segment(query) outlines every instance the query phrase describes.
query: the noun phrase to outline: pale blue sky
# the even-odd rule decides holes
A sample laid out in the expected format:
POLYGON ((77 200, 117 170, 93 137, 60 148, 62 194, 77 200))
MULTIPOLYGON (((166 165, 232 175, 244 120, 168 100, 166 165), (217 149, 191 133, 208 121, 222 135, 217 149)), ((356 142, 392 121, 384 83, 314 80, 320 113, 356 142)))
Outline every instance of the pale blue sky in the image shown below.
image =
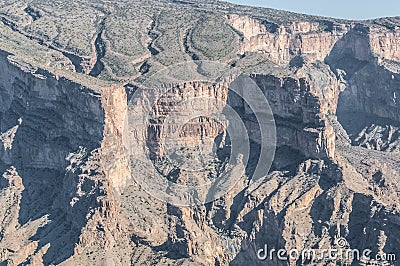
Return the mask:
POLYGON ((391 16, 400 16, 400 0, 228 0, 228 2, 245 5, 259 6, 286 10, 301 13, 338 18, 355 19, 367 19, 391 16))

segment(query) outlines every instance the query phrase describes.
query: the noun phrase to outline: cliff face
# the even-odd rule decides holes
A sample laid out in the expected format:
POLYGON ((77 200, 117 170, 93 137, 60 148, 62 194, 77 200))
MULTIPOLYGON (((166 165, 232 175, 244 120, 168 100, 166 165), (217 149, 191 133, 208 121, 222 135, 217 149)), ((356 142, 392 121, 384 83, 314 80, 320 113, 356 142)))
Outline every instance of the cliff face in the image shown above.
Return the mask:
POLYGON ((393 31, 388 30, 384 30, 372 29, 370 36, 370 40, 371 48, 372 52, 379 57, 387 60, 400 61, 400 45, 399 41, 400 31, 397 29, 393 31))
MULTIPOLYGON (((104 228, 110 223, 110 218, 116 215, 117 206, 114 200, 112 186, 120 186, 112 171, 112 167, 106 168, 107 156, 100 147, 105 143, 109 144, 106 149, 122 146, 119 142, 108 140, 114 137, 115 123, 123 126, 123 111, 103 108, 101 102, 119 101, 104 93, 103 95, 63 78, 57 78, 47 71, 21 65, 8 59, 6 53, 1 53, 1 64, 1 126, 3 133, 1 156, 1 168, 7 183, 2 186, 8 190, 1 194, 6 203, 3 208, 5 217, 12 216, 2 223, 1 232, 2 259, 15 264, 40 262, 46 264, 50 262, 60 262, 74 254, 75 245, 85 246, 85 227, 104 218, 104 228)), ((119 160, 115 159, 115 164, 121 169, 119 160)), ((110 238, 106 234, 105 241, 110 238)), ((119 179, 123 174, 117 175, 119 179)))
POLYGON ((295 57, 301 55, 311 60, 319 60, 323 61, 325 57, 329 54, 333 46, 348 30, 348 25, 343 24, 329 25, 329 30, 321 32, 321 25, 317 22, 295 22, 275 28, 273 32, 269 32, 266 27, 256 20, 246 16, 232 15, 228 15, 228 19, 231 25, 237 30, 243 34, 243 39, 240 50, 242 53, 249 52, 262 52, 266 54, 268 59, 278 64, 287 64, 295 57))
MULTIPOLYGON (((277 148, 287 146, 310 158, 334 158, 334 134, 331 126, 325 122, 325 115, 334 112, 334 105, 329 107, 327 106, 321 106, 321 102, 313 88, 312 81, 302 78, 298 79, 290 78, 280 78, 273 76, 254 75, 257 83, 264 92, 271 106, 272 112, 274 113, 277 129, 277 148)), ((324 94, 326 98, 330 97, 335 98, 336 90, 332 88, 331 97, 328 91, 324 94)), ((323 104, 328 105, 329 99, 323 104)))
POLYGON ((129 163, 126 156, 127 138, 127 125, 128 121, 127 112, 127 95, 124 87, 111 86, 113 87, 103 89, 102 92, 101 102, 104 113, 104 123, 103 138, 101 143, 102 161, 106 163, 105 168, 105 173, 114 189, 119 190, 123 189, 131 176, 129 169, 129 163))
MULTIPOLYGON (((257 251, 263 247, 291 250, 339 248, 337 240, 344 237, 351 249, 371 249, 373 253, 392 253, 400 257, 399 205, 400 91, 399 20, 395 18, 361 22, 344 21, 303 16, 278 11, 241 7, 213 1, 135 1, 131 3, 87 2, 56 8, 53 4, 36 0, 29 3, 0 4, 0 142, 0 264, 95 264, 124 265, 129 264, 264 265, 327 264, 322 260, 259 260, 257 251), (262 150, 261 122, 245 100, 232 92, 241 73, 255 83, 267 99, 272 112, 276 129, 276 150, 271 169, 261 179, 251 180, 262 150), (175 206, 159 199, 174 186, 165 184, 189 185, 218 180, 205 194, 212 194, 225 189, 223 179, 225 175, 236 177, 233 187, 214 201, 194 206, 175 206), (237 114, 249 137, 249 163, 239 157, 229 161, 233 151, 229 129, 236 128, 228 121, 227 110, 231 107, 237 114), (162 90, 140 90, 148 80, 165 68, 170 71, 162 90), (202 78, 221 70, 197 59, 216 60, 226 63, 227 72, 212 83, 202 78), (68 15, 89 13, 86 28, 79 18, 68 15), (162 187, 158 194, 147 189, 162 187), (162 180, 149 178, 155 172, 162 180), (65 22, 60 29, 59 18, 65 22)), ((242 90, 244 97, 255 97, 250 90, 242 90)), ((268 168, 268 163, 262 162, 261 168, 268 168)), ((362 265, 360 261, 352 260, 355 265, 362 265)), ((344 263, 339 259, 331 263, 344 263)))

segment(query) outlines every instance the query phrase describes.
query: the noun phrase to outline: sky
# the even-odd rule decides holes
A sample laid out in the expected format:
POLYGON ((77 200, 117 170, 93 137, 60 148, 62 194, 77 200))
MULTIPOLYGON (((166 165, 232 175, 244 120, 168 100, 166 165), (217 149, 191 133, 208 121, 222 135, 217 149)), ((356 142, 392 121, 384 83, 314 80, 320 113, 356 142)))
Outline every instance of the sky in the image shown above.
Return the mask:
POLYGON ((239 4, 272 8, 279 9, 301 13, 330 17, 339 18, 358 20, 392 16, 400 16, 400 0, 228 0, 228 2, 239 4))

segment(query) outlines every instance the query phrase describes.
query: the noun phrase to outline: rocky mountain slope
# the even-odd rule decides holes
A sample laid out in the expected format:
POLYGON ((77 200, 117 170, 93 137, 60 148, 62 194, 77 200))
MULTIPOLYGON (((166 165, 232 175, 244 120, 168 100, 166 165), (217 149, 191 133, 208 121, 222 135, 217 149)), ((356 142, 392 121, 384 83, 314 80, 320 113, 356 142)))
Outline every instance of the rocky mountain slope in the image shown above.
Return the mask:
MULTIPOLYGON (((240 6, 218 1, 130 1, 0 0, 0 223, 0 262, 6 265, 166 265, 344 265, 349 262, 358 265, 400 265, 400 62, 400 18, 387 18, 369 21, 350 21, 310 16, 269 9, 240 6), (229 105, 237 111, 247 131, 250 145, 249 163, 244 168, 241 161, 228 165, 221 154, 197 177, 181 165, 171 165, 166 158, 166 146, 172 127, 165 119, 173 114, 180 118, 198 109, 205 113, 220 112, 229 105), (186 182, 221 178, 221 169, 230 169, 227 173, 238 175, 238 180, 231 189, 216 200, 201 205, 177 206, 158 199, 139 182, 153 167, 167 180, 179 184, 186 182), (276 143, 273 163, 262 165, 266 173, 261 178, 251 181, 264 141, 256 115, 243 100, 233 97, 230 89, 238 78, 238 72, 257 84, 268 101, 274 119, 276 143), (160 97, 149 111, 153 116, 146 125, 138 115, 138 106, 144 106, 154 95, 149 91, 136 92, 150 79, 165 69, 173 70, 166 75, 204 76, 210 61, 225 65, 227 74, 213 83, 200 79, 168 84, 173 101, 160 97), (266 246, 276 249, 369 249, 375 254, 394 254, 398 260, 390 259, 375 261, 313 258, 259 260, 256 253, 266 246), (176 115, 174 106, 194 95, 212 100, 205 103, 183 104, 176 115), (150 165, 142 163, 142 149, 150 152, 150 165), (346 239, 346 245, 341 245, 340 240, 346 239)), ((199 115, 184 127, 176 141, 195 148, 204 143, 204 150, 211 153, 215 139, 221 138, 219 152, 229 146, 225 124, 199 115)), ((197 163, 198 154, 192 150, 191 167, 197 163)))

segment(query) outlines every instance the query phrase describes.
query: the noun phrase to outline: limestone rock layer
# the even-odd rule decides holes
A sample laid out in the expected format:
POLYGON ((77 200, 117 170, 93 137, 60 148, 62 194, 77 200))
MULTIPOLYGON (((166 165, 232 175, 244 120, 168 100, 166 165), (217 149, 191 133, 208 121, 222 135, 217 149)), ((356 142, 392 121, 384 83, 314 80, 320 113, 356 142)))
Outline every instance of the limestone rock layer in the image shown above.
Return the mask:
MULTIPOLYGON (((240 6, 218 1, 43 1, 0 1, 0 264, 11 265, 334 265, 348 263, 355 265, 399 265, 395 260, 377 261, 337 258, 328 262, 321 259, 258 259, 257 252, 262 248, 296 250, 338 248, 338 239, 345 239, 348 249, 370 249, 373 254, 393 254, 400 260, 400 99, 400 18, 389 18, 366 21, 350 21, 301 15, 277 10, 240 6), (166 203, 147 191, 146 186, 160 185, 140 183, 152 170, 168 181, 180 185, 221 179, 223 171, 238 175, 237 181, 224 195, 208 203, 186 207, 166 203), (275 155, 270 168, 261 179, 251 180, 265 136, 261 136, 259 122, 246 101, 232 93, 231 86, 241 75, 251 80, 262 91, 272 112, 276 138, 275 155), (194 114, 222 114, 229 107, 236 111, 247 132, 250 150, 247 166, 240 160, 229 161, 229 122, 205 115, 190 116, 194 114), (161 88, 169 92, 163 96, 156 90, 142 89, 164 71, 169 79, 161 88), (221 77, 212 82, 199 78, 220 71, 207 62, 224 65, 221 77), (185 123, 178 135, 171 137, 181 119, 185 123), (173 158, 186 159, 186 163, 176 164, 173 158), (198 175, 190 170, 204 166, 198 175), (192 97, 201 97, 203 101, 193 102, 192 97)), ((214 193, 219 187, 206 192, 214 193)))

